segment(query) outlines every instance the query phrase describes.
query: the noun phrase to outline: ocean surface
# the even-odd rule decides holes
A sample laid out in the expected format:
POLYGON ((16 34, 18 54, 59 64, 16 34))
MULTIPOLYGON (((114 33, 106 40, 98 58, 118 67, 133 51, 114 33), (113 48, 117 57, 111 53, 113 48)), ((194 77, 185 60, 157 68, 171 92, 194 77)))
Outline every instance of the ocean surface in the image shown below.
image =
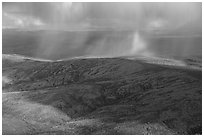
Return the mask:
POLYGON ((134 31, 113 31, 111 30, 97 31, 46 31, 42 30, 34 31, 6 30, 3 30, 2 35, 2 50, 3 54, 18 54, 28 56, 54 60, 82 56, 114 56, 112 57, 128 55, 134 56, 135 55, 141 55, 160 56, 175 57, 202 56, 202 36, 146 36, 134 31))

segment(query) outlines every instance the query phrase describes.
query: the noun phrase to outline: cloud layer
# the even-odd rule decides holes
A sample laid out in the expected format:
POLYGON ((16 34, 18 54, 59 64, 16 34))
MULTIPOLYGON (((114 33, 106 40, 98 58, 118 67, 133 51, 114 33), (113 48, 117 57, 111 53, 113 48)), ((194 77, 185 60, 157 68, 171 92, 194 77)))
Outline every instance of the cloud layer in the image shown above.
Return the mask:
POLYGON ((83 29, 88 29, 95 28, 101 29, 105 28, 120 29, 130 29, 142 30, 142 31, 150 34, 167 33, 186 33, 186 30, 189 30, 189 33, 201 34, 201 15, 201 3, 3 3, 3 28, 12 27, 19 28, 40 27, 46 29, 76 29, 74 28, 83 29))

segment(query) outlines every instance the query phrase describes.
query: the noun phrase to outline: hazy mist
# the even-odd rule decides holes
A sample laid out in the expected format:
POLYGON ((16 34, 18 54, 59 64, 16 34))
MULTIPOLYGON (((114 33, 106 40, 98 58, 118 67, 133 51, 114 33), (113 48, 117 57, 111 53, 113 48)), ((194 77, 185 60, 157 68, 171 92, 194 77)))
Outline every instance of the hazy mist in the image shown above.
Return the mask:
POLYGON ((201 3, 3 3, 3 9, 2 14, 3 22, 3 53, 27 54, 26 52, 20 51, 26 48, 21 48, 11 51, 9 47, 28 46, 32 45, 32 53, 27 55, 38 57, 52 59, 57 59, 81 56, 124 56, 128 55, 163 56, 181 56, 202 55, 202 12, 201 3), (9 39, 13 38, 15 34, 20 35, 17 37, 21 37, 22 41, 18 40, 13 40, 13 44, 9 39), (11 33, 6 31, 17 31, 17 33, 11 33), (25 39, 30 42, 25 43, 25 39), (27 37, 28 33, 30 37, 28 39, 27 37))

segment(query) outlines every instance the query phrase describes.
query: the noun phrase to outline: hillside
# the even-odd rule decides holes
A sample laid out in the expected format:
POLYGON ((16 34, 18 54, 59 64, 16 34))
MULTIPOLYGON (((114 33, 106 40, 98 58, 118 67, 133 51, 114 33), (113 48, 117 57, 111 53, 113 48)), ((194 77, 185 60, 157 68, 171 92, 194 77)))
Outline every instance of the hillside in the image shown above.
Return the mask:
MULTIPOLYGON (((60 61, 50 61, 34 60, 30 58, 20 58, 5 55, 2 60, 3 84, 3 119, 3 134, 201 134, 202 130, 202 79, 201 62, 197 62, 196 67, 188 67, 196 64, 190 63, 180 66, 175 63, 172 66, 172 60, 168 61, 156 59, 150 60, 150 58, 127 58, 123 57, 117 58, 82 58, 60 61)), ((196 62, 193 60, 186 60, 189 62, 196 62)))

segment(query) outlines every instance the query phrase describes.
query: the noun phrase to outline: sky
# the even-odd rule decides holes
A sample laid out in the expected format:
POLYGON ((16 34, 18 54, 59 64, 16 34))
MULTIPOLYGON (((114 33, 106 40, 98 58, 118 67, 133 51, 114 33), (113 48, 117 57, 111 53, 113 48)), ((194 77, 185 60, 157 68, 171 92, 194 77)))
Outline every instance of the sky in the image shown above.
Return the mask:
POLYGON ((133 30, 131 29, 139 30, 145 33, 150 34, 170 34, 186 34, 186 32, 191 33, 194 35, 201 35, 202 19, 201 10, 202 12, 201 3, 145 3, 89 3, 73 3, 69 2, 63 3, 30 3, 5 3, 4 1, 2 10, 3 28, 38 29, 48 29, 71 30, 108 29, 114 29, 118 30, 122 29, 133 30))
POLYGON ((130 3, 126 2, 120 3, 104 2, 74 3, 70 2, 60 3, 56 2, 36 3, 31 2, 27 3, 17 2, 19 3, 6 3, 4 2, 2 6, 2 28, 6 30, 13 28, 19 30, 27 31, 26 36, 21 31, 22 37, 19 31, 16 36, 12 36, 17 33, 4 33, 3 34, 6 40, 4 42, 3 49, 13 49, 9 51, 19 51, 14 54, 21 53, 23 50, 18 46, 24 46, 24 42, 29 41, 30 31, 43 30, 31 39, 32 43, 27 43, 26 48, 33 45, 35 50, 34 56, 49 59, 58 59, 79 56, 110 56, 137 55, 154 56, 165 55, 188 56, 190 55, 201 54, 202 42, 202 3, 190 3, 156 2, 152 3, 148 2, 143 3, 135 2, 130 3), (16 38, 21 37, 21 41, 16 38), (15 41, 12 43, 9 41, 15 41))

